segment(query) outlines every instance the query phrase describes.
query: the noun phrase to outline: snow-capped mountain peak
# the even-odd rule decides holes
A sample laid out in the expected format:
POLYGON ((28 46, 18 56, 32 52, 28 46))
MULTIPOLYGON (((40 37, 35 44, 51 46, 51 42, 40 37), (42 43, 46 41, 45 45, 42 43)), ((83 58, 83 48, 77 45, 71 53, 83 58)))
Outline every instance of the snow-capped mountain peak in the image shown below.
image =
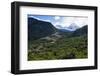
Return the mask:
POLYGON ((69 25, 66 29, 70 31, 74 31, 80 27, 76 24, 74 23, 73 23, 69 25))
POLYGON ((73 23, 68 26, 62 27, 62 25, 56 25, 56 28, 61 29, 62 29, 70 31, 74 31, 79 28, 80 28, 77 24, 73 23))

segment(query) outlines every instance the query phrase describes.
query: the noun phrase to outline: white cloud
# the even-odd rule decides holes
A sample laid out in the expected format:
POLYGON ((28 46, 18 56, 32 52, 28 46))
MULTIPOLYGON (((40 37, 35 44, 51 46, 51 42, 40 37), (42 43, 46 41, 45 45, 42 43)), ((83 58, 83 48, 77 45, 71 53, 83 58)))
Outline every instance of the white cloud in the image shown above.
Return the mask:
POLYGON ((61 18, 59 16, 55 16, 54 18, 55 20, 59 20, 61 18))
POLYGON ((59 21, 61 22, 56 22, 55 25, 58 24, 56 25, 61 25, 63 27, 67 27, 71 25, 73 23, 77 24, 80 28, 81 27, 87 24, 88 24, 88 18, 84 17, 64 17, 59 21))
POLYGON ((76 18, 75 23, 81 27, 88 24, 88 18, 76 18))
POLYGON ((63 27, 67 27, 72 23, 73 23, 75 19, 73 18, 75 17, 63 17, 62 21, 61 22, 61 23, 63 27))

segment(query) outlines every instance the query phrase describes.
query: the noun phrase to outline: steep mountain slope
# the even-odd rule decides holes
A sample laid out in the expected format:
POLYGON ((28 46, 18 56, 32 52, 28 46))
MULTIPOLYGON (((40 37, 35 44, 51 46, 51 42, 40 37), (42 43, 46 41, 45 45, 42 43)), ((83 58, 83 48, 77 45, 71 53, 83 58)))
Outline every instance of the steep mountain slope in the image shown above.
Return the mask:
POLYGON ((88 26, 86 25, 84 26, 83 27, 78 29, 72 33, 72 36, 78 36, 87 35, 88 31, 88 26))
POLYGON ((28 40, 30 40, 39 39, 39 38, 47 36, 52 34, 56 32, 57 30, 52 24, 48 22, 42 21, 32 18, 29 17, 28 20, 28 40))

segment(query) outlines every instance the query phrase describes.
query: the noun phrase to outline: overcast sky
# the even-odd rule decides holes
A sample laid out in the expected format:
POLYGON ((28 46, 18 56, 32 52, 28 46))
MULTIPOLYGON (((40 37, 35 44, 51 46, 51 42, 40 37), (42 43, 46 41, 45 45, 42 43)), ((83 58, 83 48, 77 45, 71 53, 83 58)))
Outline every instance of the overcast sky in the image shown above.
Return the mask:
POLYGON ((74 23, 80 27, 85 26, 83 25, 88 25, 88 18, 83 16, 79 17, 81 16, 54 16, 40 15, 28 15, 28 17, 32 17, 38 19, 39 20, 46 21, 50 22, 56 27, 59 25, 63 27, 67 27, 71 25, 73 23, 74 23))

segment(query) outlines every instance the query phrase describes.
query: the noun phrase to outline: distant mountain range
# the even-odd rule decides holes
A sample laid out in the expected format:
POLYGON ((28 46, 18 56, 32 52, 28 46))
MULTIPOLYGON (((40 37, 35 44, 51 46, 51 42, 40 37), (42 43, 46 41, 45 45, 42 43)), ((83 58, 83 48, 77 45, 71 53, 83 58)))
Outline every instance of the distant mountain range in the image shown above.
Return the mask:
POLYGON ((72 24, 68 25, 70 26, 62 27, 62 25, 57 25, 55 26, 59 29, 62 29, 66 31, 74 31, 79 28, 80 28, 77 24, 73 23, 72 24))
POLYGON ((65 28, 70 31, 74 31, 80 28, 77 24, 73 23, 69 26, 65 28))
POLYGON ((72 23, 69 27, 63 28, 62 29, 60 25, 57 25, 61 28, 59 29, 58 30, 55 26, 54 28, 54 25, 49 22, 38 20, 34 18, 30 17, 28 19, 28 40, 33 40, 48 36, 49 36, 53 34, 57 33, 58 36, 60 35, 58 35, 60 32, 60 34, 64 33, 65 34, 71 32, 71 34, 69 35, 74 36, 80 36, 85 34, 86 36, 87 32, 87 25, 83 26, 85 27, 79 28, 79 26, 78 26, 74 23, 72 23))

